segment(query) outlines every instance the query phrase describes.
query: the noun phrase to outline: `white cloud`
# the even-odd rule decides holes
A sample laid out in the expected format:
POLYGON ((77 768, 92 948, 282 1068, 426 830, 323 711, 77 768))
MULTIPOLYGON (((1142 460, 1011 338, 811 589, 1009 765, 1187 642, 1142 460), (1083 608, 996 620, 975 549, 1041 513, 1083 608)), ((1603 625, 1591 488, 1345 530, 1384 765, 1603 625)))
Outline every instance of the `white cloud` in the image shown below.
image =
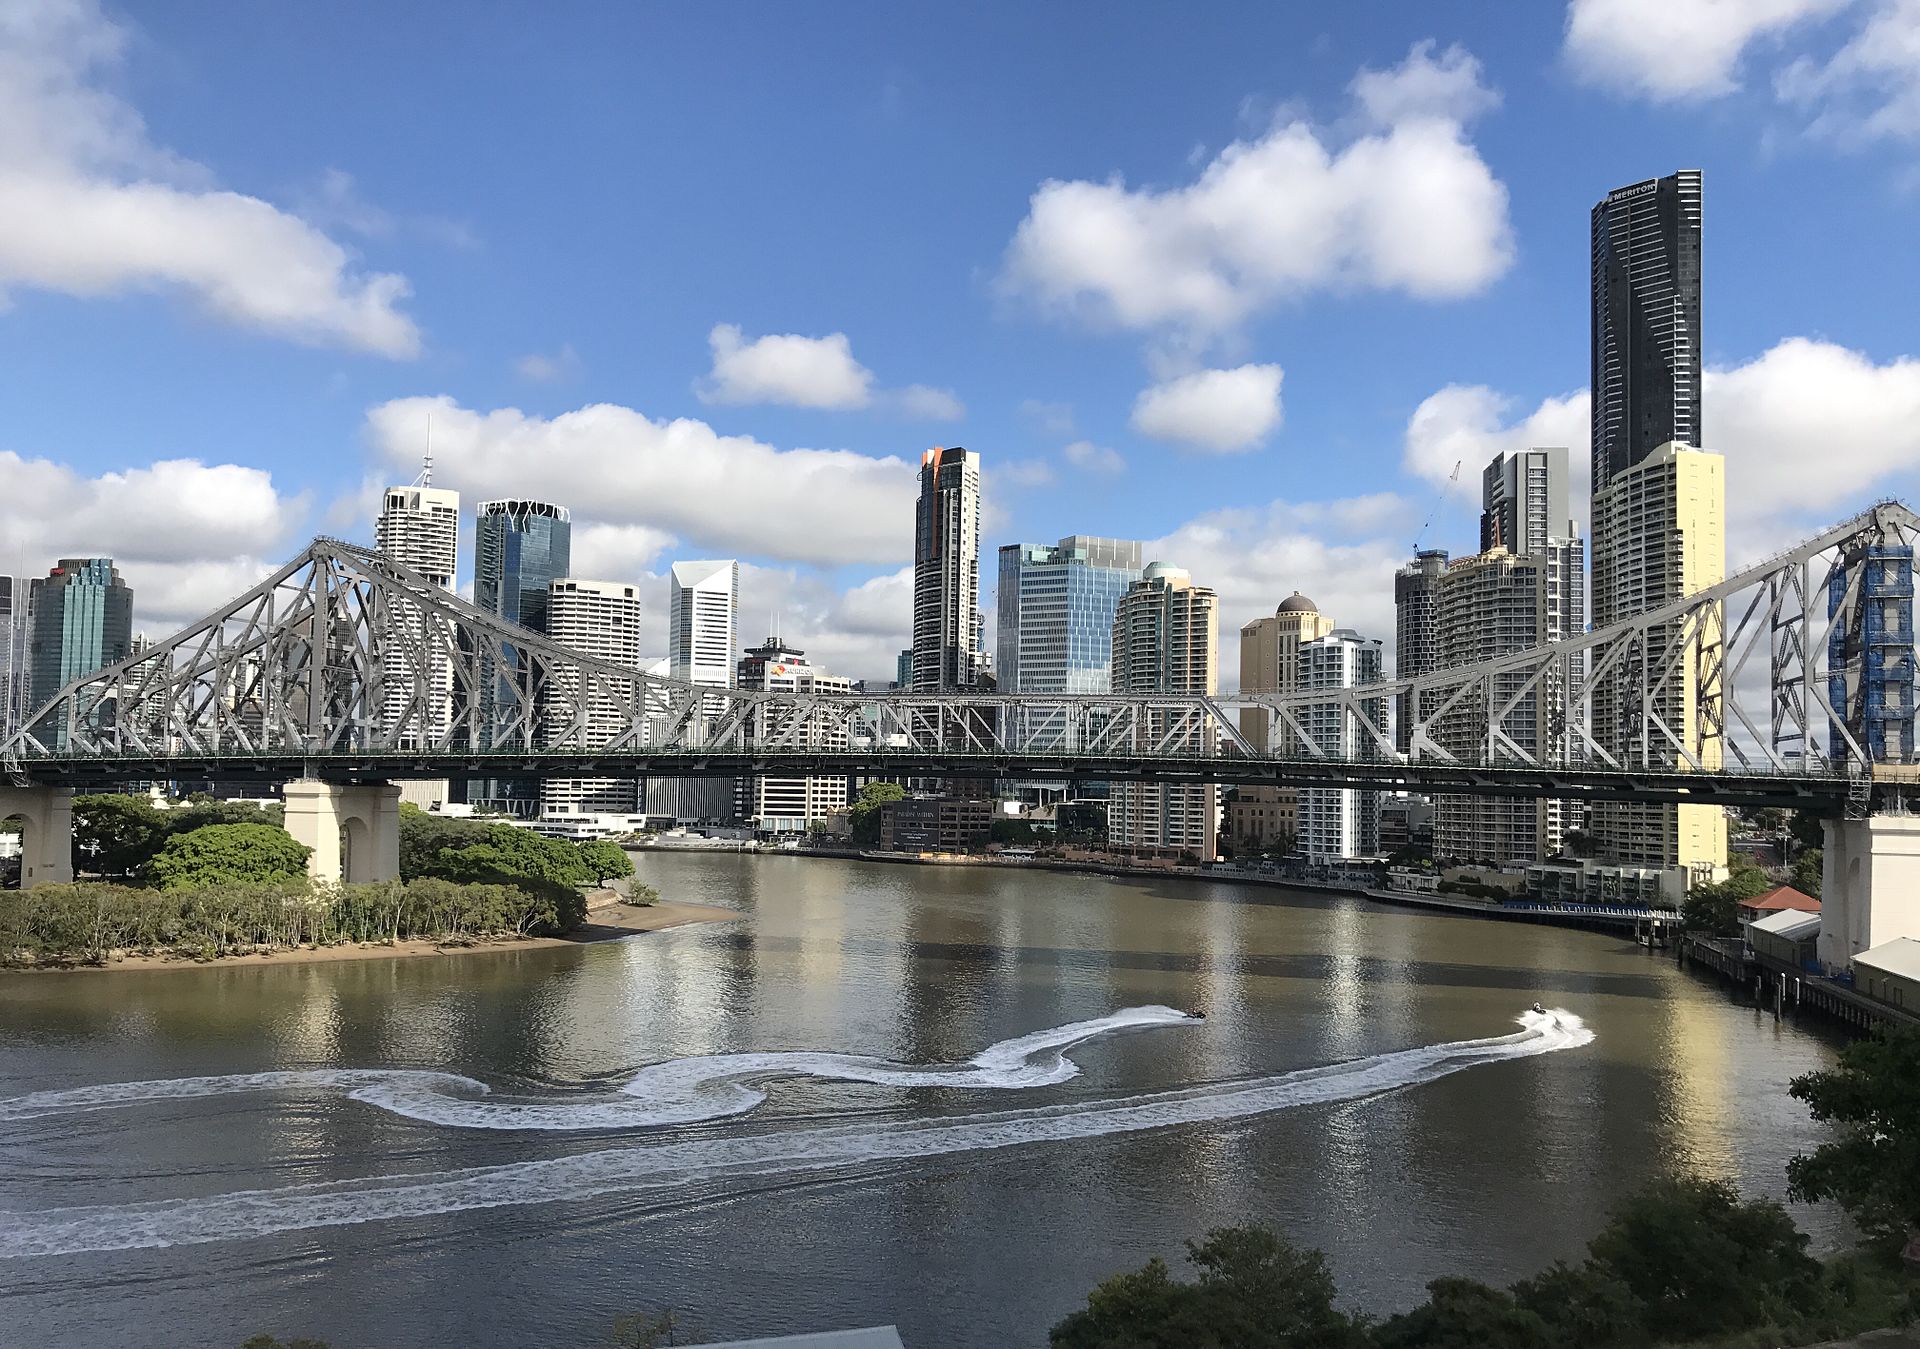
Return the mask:
POLYGON ((1134 429, 1153 438, 1215 453, 1228 453, 1252 449, 1281 424, 1281 367, 1275 364, 1252 364, 1224 370, 1204 370, 1171 379, 1144 390, 1135 401, 1131 422, 1134 429))
POLYGON ((1055 481, 1056 476, 1053 468, 1046 460, 1030 459, 1005 461, 997 465, 994 471, 995 480, 1020 488, 1030 488, 1049 485, 1055 481))
POLYGON ((60 557, 111 556, 135 594, 136 626, 152 635, 162 636, 257 583, 299 548, 293 533, 306 517, 305 498, 281 496, 266 471, 232 464, 211 465, 185 459, 159 461, 148 466, 87 477, 65 465, 0 450, 0 536, 5 542, 0 568, 40 575, 60 557))
POLYGON ((671 533, 644 525, 580 521, 572 529, 570 548, 570 570, 575 577, 624 582, 651 574, 666 552, 677 540, 671 533))
MULTIPOLYGON (((1902 357, 1883 363, 1835 343, 1795 336, 1782 341, 1750 362, 1704 371, 1703 401, 1707 448, 1725 455, 1732 562, 1740 562, 1791 538, 1844 517, 1895 486, 1910 491, 1920 482, 1920 359, 1902 357)), ((1548 399, 1516 422, 1503 421, 1513 402, 1482 386, 1448 386, 1423 402, 1407 426, 1405 466, 1429 480, 1442 481, 1456 459, 1465 460, 1462 482, 1477 484, 1479 471, 1495 452, 1542 444, 1569 445, 1574 496, 1584 496, 1590 443, 1588 397, 1585 391, 1548 399)))
POLYGON ((1050 402, 1027 398, 1021 402, 1018 410, 1021 416, 1031 421, 1040 429, 1051 435, 1064 436, 1073 434, 1076 427, 1072 405, 1062 402, 1050 402))
POLYGON ((1795 26, 1837 11, 1850 0, 1572 0, 1567 13, 1564 53, 1572 68, 1588 81, 1664 102, 1726 95, 1738 87, 1738 71, 1742 56, 1754 43, 1779 36, 1795 26))
POLYGON ((1063 457, 1074 466, 1097 474, 1116 475, 1123 473, 1126 467, 1124 458, 1112 448, 1098 445, 1085 439, 1069 443, 1062 451, 1063 457))
POLYGON ((1341 145, 1298 118, 1277 124, 1266 135, 1228 145, 1190 185, 1171 189, 1129 188, 1118 176, 1103 182, 1050 180, 1038 188, 1007 252, 1000 285, 1046 307, 1129 328, 1177 326, 1202 334, 1224 331, 1269 304, 1320 289, 1376 289, 1435 299, 1478 293, 1508 268, 1513 254, 1507 192, 1467 139, 1463 118, 1492 105, 1473 58, 1455 47, 1434 60, 1431 43, 1421 43, 1395 70, 1361 72, 1351 92, 1377 127, 1341 145))
POLYGON ((128 37, 89 0, 46 0, 0 14, 0 308, 6 287, 33 288, 88 298, 151 291, 183 294, 221 321, 310 344, 344 347, 391 357, 412 357, 420 348, 419 330, 398 306, 411 292, 403 276, 362 272, 347 251, 309 223, 252 196, 214 188, 208 171, 150 143, 138 112, 103 85, 122 60, 128 37))
POLYGON ((899 414, 913 420, 957 421, 965 417, 965 406, 952 390, 915 384, 886 395, 899 414))
POLYGON ((515 372, 522 378, 538 382, 555 382, 572 378, 578 374, 581 365, 579 355, 568 342, 553 354, 531 353, 519 357, 514 363, 515 372))
POLYGON ((776 404, 813 408, 842 409, 867 407, 872 400, 873 374, 853 358, 848 338, 842 332, 816 338, 793 334, 766 335, 748 343, 737 325, 718 323, 709 334, 713 362, 710 374, 695 389, 703 402, 725 404, 776 404))
POLYGON ((1812 131, 1846 140, 1920 139, 1920 0, 1882 0, 1862 29, 1825 62, 1802 56, 1776 77, 1776 91, 1782 99, 1817 110, 1812 131))
POLYGON ((572 507, 577 520, 616 525, 640 525, 684 541, 699 555, 741 554, 823 564, 896 562, 911 552, 915 467, 896 457, 877 458, 842 450, 780 449, 744 436, 724 436, 698 419, 654 420, 628 407, 600 403, 548 419, 508 407, 482 413, 442 396, 399 399, 374 407, 367 414, 366 438, 383 462, 411 475, 431 415, 436 479, 475 498, 535 494, 572 507))

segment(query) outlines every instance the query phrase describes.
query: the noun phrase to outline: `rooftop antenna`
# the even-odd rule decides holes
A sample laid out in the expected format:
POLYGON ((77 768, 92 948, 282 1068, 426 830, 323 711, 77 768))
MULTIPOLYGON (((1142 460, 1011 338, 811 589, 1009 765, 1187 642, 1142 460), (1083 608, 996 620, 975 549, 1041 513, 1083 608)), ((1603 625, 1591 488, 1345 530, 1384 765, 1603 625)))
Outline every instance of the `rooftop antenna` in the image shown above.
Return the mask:
POLYGON ((431 413, 428 413, 426 421, 426 436, 423 460, 423 469, 419 481, 419 485, 430 488, 432 484, 431 413))
POLYGON ((1430 527, 1447 492, 1456 484, 1464 461, 1457 459, 1446 485, 1439 489, 1434 500, 1434 504, 1413 543, 1413 551, 1417 554, 1420 550, 1425 534, 1430 527))

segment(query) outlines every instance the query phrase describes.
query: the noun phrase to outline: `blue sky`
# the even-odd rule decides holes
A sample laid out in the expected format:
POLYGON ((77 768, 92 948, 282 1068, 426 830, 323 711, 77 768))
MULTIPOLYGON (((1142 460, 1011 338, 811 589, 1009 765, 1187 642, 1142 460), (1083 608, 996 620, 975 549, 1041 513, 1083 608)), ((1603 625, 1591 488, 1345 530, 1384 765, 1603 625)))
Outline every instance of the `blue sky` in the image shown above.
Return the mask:
POLYGON ((40 570, 59 552, 112 552, 136 589, 141 626, 157 633, 236 591, 320 530, 367 538, 373 491, 410 476, 432 414, 439 482, 466 495, 544 495, 576 510, 576 572, 657 585, 674 557, 741 556, 745 639, 769 621, 844 674, 885 677, 907 627, 913 464, 928 445, 964 443, 986 456, 990 522, 981 575, 991 605, 992 546, 1083 531, 1138 537, 1223 592, 1223 670, 1235 669, 1231 632, 1297 587, 1371 634, 1390 631, 1389 573, 1437 505, 1428 545, 1469 547, 1473 502, 1440 486, 1456 459, 1466 487, 1492 452, 1530 442, 1585 446, 1587 211, 1608 188, 1687 166, 1706 172, 1706 446, 1728 455, 1733 563, 1919 478, 1920 0, 1576 0, 1570 5, 1130 6, 322 6, 0 0, 0 567, 40 570))

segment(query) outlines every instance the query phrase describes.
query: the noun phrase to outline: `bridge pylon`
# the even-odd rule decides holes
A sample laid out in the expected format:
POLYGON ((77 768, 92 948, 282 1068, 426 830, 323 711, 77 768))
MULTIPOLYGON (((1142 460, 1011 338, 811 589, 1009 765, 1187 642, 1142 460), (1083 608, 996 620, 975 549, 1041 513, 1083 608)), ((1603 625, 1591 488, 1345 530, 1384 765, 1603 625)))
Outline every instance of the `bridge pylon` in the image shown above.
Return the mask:
POLYGON ((72 790, 64 788, 0 786, 0 820, 18 818, 23 828, 20 885, 22 890, 48 884, 65 884, 73 882, 72 790))
POLYGON ((304 778, 284 784, 285 827, 295 840, 310 849, 308 874, 318 882, 363 884, 399 879, 399 809, 401 788, 386 782, 344 785, 304 778))

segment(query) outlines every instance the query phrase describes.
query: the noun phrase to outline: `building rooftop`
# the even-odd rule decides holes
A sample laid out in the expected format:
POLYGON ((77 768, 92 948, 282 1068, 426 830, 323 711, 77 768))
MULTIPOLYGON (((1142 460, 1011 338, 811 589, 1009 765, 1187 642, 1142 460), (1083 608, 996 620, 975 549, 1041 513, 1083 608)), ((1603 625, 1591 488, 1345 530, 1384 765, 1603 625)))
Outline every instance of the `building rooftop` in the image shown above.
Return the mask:
POLYGON ((1865 965, 1879 972, 1920 981, 1920 939, 1901 937, 1855 954, 1853 961, 1855 965, 1865 965))
POLYGON ((1739 905, 1742 910, 1775 912, 1780 911, 1794 911, 1817 914, 1821 908, 1820 900, 1804 893, 1789 885, 1781 885, 1739 905))
POLYGON ((1812 939, 1818 934, 1822 921, 1818 913, 1808 913, 1791 910, 1780 910, 1747 925, 1750 929, 1770 934, 1791 941, 1800 941, 1812 939))
POLYGON ((1281 614, 1301 612, 1308 613, 1317 613, 1318 609, 1314 602, 1296 590, 1276 608, 1276 614, 1281 614))

